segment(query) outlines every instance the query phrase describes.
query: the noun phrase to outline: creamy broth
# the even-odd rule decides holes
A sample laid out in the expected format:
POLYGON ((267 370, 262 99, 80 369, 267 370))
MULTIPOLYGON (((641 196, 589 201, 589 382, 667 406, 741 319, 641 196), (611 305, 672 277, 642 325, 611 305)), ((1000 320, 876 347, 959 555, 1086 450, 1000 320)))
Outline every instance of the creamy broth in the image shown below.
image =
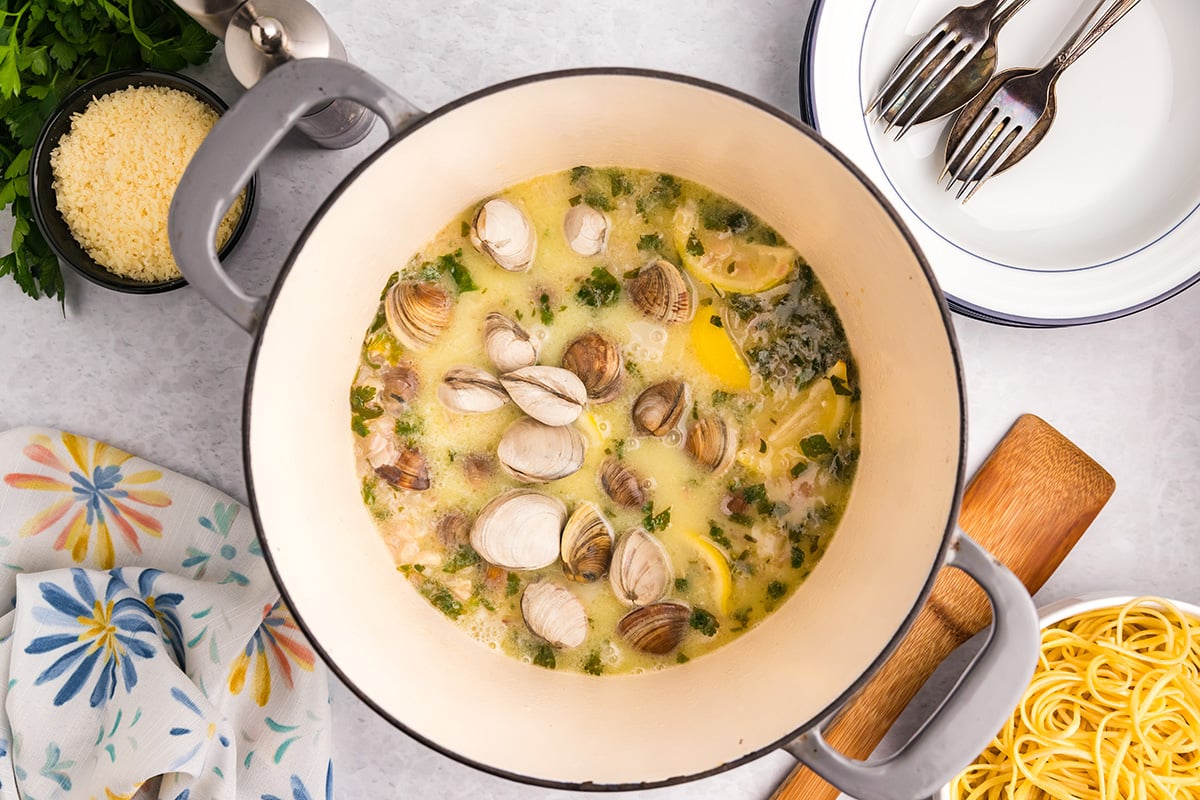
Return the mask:
MULTIPOLYGON (((391 278, 365 338, 349 405, 363 498, 396 562, 398 570, 431 604, 487 646, 541 666, 600 675, 642 671, 688 661, 734 638, 778 607, 814 568, 834 532, 849 490, 858 453, 858 395, 854 365, 837 316, 808 266, 774 231, 741 207, 691 182, 648 171, 580 168, 527 181, 463 212, 391 278), (546 566, 519 568, 508 562, 508 548, 526 549, 520 524, 494 524, 489 502, 515 489, 537 493, 537 501, 570 517, 569 532, 589 515, 602 566, 582 577, 558 556, 546 566), (610 398, 586 373, 559 392, 560 372, 499 369, 485 345, 488 314, 499 313, 537 349, 536 365, 557 368, 592 362, 563 357, 582 336, 611 345, 606 366, 619 365, 610 398), (503 460, 538 456, 526 448, 504 451, 503 438, 522 444, 514 432, 528 409, 579 416, 544 420, 571 444, 570 474, 544 481, 503 460), (524 218, 536 240, 529 268, 511 272, 497 262, 527 260, 516 238, 524 218), (655 281, 662 277, 682 292, 662 319, 655 281), (464 395, 453 395, 442 383, 469 374, 464 395), (679 414, 652 432, 664 405, 679 414), (500 222, 516 226, 486 247, 500 222), (462 397, 491 409, 466 414, 462 397), (617 557, 605 568, 604 550, 615 543, 617 557), (437 307, 426 325, 421 301, 437 307), (411 307, 421 324, 406 329, 411 307)), ((579 344, 571 354, 598 352, 579 344)))

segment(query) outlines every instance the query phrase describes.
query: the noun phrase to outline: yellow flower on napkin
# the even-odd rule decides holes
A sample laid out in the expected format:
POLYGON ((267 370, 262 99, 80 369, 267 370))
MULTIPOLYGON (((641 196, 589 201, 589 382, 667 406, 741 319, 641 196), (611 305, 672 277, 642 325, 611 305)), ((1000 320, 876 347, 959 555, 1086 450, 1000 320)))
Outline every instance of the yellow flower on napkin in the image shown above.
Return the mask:
POLYGON ((62 496, 24 523, 20 530, 22 537, 36 536, 66 519, 53 543, 54 550, 68 550, 76 563, 84 562, 93 543, 95 547, 95 564, 104 569, 112 568, 116 562, 110 522, 133 553, 141 553, 139 531, 155 538, 161 537, 162 525, 155 517, 135 506, 165 507, 171 505, 171 497, 159 490, 130 488, 158 481, 163 476, 158 470, 146 470, 126 475, 121 467, 133 456, 109 445, 64 432, 60 436, 67 457, 59 456, 52 438, 36 434, 22 452, 27 458, 62 475, 8 473, 3 480, 13 488, 52 492, 62 496))

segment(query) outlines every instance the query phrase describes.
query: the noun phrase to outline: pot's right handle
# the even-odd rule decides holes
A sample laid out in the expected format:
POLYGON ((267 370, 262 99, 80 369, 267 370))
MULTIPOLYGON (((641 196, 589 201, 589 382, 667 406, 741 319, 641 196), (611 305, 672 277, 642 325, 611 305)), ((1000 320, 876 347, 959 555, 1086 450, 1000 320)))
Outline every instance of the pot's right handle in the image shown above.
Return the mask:
POLYGON ((1026 690, 1037 662, 1040 640, 1036 610, 1028 592, 1017 577, 962 531, 956 531, 945 563, 970 575, 986 592, 993 611, 993 622, 987 643, 934 714, 899 752, 885 760, 866 762, 851 759, 832 748, 815 728, 788 744, 785 748, 813 771, 846 794, 859 800, 905 800, 932 796, 981 753, 1013 711, 1026 690))
POLYGON ((425 114, 361 68, 340 60, 311 58, 286 63, 271 71, 224 113, 202 143, 189 164, 174 195, 169 212, 169 240, 175 260, 187 281, 245 330, 254 334, 261 320, 264 298, 247 293, 231 280, 220 265, 215 244, 220 221, 261 163, 304 114, 333 99, 351 99, 378 113, 393 136, 425 114))

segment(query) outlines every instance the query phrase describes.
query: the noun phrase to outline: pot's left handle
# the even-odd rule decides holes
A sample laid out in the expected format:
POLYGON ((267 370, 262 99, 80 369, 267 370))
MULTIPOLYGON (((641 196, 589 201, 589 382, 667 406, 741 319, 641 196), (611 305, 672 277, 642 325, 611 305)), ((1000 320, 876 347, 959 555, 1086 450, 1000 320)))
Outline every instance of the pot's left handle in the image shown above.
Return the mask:
POLYGON ((169 215, 169 239, 174 258, 187 281, 240 326, 253 334, 260 323, 265 298, 248 294, 228 277, 219 262, 215 242, 222 218, 261 163, 299 119, 314 108, 335 99, 352 99, 380 115, 393 136, 425 114, 365 71, 345 61, 315 58, 292 61, 272 70, 221 117, 193 156, 172 199, 169 215))

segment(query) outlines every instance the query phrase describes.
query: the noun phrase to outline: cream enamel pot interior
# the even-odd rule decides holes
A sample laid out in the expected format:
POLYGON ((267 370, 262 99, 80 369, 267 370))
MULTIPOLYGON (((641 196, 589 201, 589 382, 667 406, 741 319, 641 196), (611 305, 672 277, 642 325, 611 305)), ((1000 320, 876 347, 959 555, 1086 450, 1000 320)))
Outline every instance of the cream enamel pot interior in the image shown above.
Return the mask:
POLYGON ((189 166, 172 205, 169 238, 186 279, 256 337, 244 408, 246 465, 252 505, 267 558, 292 610, 327 662, 358 695, 395 724, 452 757, 509 778, 563 788, 622 789, 676 782, 722 770, 782 745, 847 792, 865 800, 929 795, 980 750, 1015 703, 1032 671, 1037 639, 1033 605, 1018 581, 953 526, 964 467, 964 405, 956 349, 944 302, 909 234, 861 175, 807 127, 749 98, 687 78, 626 70, 594 70, 538 76, 485 90, 425 116, 364 72, 344 63, 312 60, 287 65, 273 72, 224 115, 189 166), (551 672, 488 650, 449 623, 401 578, 363 505, 354 466, 347 397, 364 330, 374 315, 384 280, 456 213, 512 183, 582 163, 654 169, 687 177, 739 201, 772 223, 811 262, 838 309, 861 372, 863 444, 857 479, 839 531, 817 569, 782 608, 733 644, 684 665, 649 674, 603 678, 551 672), (222 212, 243 182, 304 111, 335 96, 356 99, 382 115, 393 136, 334 192, 297 244, 269 298, 248 296, 223 273, 210 244, 222 212), (868 677, 907 628, 943 563, 967 570, 986 588, 996 610, 992 642, 964 677, 959 691, 898 757, 869 765, 844 759, 821 740, 818 725, 868 677))

